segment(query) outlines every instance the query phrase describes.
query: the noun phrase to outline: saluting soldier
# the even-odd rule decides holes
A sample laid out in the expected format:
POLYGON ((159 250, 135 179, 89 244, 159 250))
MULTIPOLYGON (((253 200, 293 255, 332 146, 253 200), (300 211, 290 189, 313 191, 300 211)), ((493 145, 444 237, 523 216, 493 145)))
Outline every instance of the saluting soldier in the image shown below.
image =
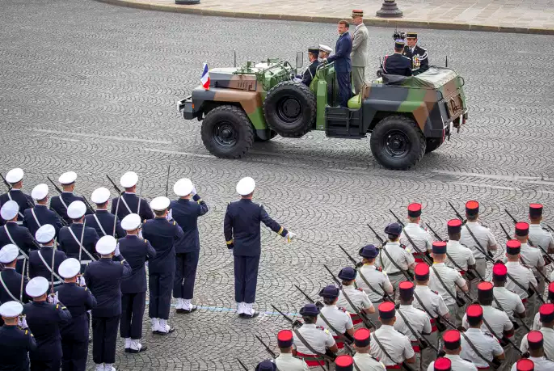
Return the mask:
MULTIPOLYGON (((77 174, 71 171, 62 174, 58 180, 62 187, 62 193, 59 195, 53 196, 51 200, 50 207, 53 210, 65 220, 69 224, 72 222, 71 217, 67 215, 69 205, 75 201, 79 201, 84 202, 84 198, 73 193, 75 189, 75 183, 77 178, 77 174)), ((85 209, 86 213, 88 214, 92 213, 92 210, 85 209)))
POLYGON ((175 245, 184 238, 183 229, 174 221, 168 221, 167 218, 170 201, 167 197, 157 197, 151 201, 150 206, 155 215, 154 219, 146 221, 142 227, 142 236, 151 243, 152 247, 156 250, 156 254, 154 258, 149 261, 149 291, 150 295, 149 310, 149 316, 152 322, 152 332, 155 334, 164 335, 173 332, 175 329, 168 324, 169 315, 171 303, 171 295, 174 283, 176 263, 175 258, 175 245))
POLYGON ((180 197, 179 200, 171 202, 170 207, 173 220, 180 226, 183 231, 184 237, 175 247, 176 257, 176 262, 175 277, 173 291, 173 295, 177 300, 176 309, 177 313, 191 313, 197 309, 192 303, 197 268, 199 257, 200 246, 198 226, 198 217, 205 215, 208 211, 208 206, 196 192, 196 188, 189 179, 184 178, 176 182, 174 186, 174 193, 180 197))
POLYGON ((117 242, 121 254, 130 265, 132 272, 128 277, 123 278, 121 285, 122 297, 122 312, 120 330, 121 337, 125 339, 125 352, 132 353, 138 353, 147 350, 146 346, 142 345, 140 341, 142 337, 142 321, 145 308, 145 304, 147 287, 145 265, 148 260, 152 259, 156 256, 156 252, 149 242, 139 236, 141 220, 139 214, 129 214, 122 221, 122 227, 128 234, 117 242))
POLYGON ((294 357, 292 351, 294 339, 293 332, 290 330, 280 330, 277 335, 278 345, 280 352, 279 356, 275 360, 275 364, 279 370, 298 371, 307 371, 308 367, 304 361, 298 358, 294 357))
POLYGON ((120 179, 120 184, 125 190, 123 194, 118 197, 113 199, 111 209, 111 213, 117 216, 121 220, 129 214, 134 213, 141 215, 141 220, 146 220, 153 219, 154 215, 148 204, 147 200, 139 197, 136 193, 136 187, 138 180, 138 175, 134 172, 126 172, 120 179), (120 200, 122 204, 119 204, 120 200))
POLYGON ((352 77, 355 93, 359 94, 363 85, 365 84, 365 69, 368 64, 368 53, 369 33, 363 21, 363 10, 352 10, 352 17, 353 23, 356 27, 352 37, 352 50, 351 54, 352 66, 352 77))
MULTIPOLYGON (((541 324, 541 329, 539 330, 543 336, 543 342, 544 352, 545 356, 549 359, 554 359, 554 304, 548 303, 544 304, 540 307, 539 313, 541 324)), ((520 350, 524 353, 528 351, 529 347, 528 335, 525 335, 521 342, 520 350)))
POLYGON ((29 371, 29 352, 35 351, 37 347, 35 339, 28 329, 19 329, 18 322, 19 317, 23 311, 23 307, 18 301, 5 301, 0 307, 0 315, 5 324, 0 327, 0 370, 5 371, 29 371))
POLYGON ((548 231, 541 226, 542 217, 543 211, 543 204, 534 203, 529 206, 529 216, 530 222, 529 233, 529 237, 536 245, 541 247, 550 254, 554 254, 554 239, 551 232, 548 231))
POLYGON ((91 196, 91 201, 96 204, 96 211, 92 214, 86 216, 85 219, 86 225, 95 229, 99 237, 102 237, 108 235, 112 235, 118 239, 125 236, 125 231, 121 228, 121 224, 119 218, 108 211, 108 203, 110 196, 110 192, 106 187, 101 187, 94 191, 91 196))
POLYGON ((422 205, 418 203, 413 203, 408 206, 408 222, 404 227, 400 239, 400 243, 405 246, 410 247, 416 263, 424 262, 424 256, 429 254, 431 252, 433 240, 429 233, 421 227, 421 221, 422 205), (410 242, 410 238, 413 241, 414 245, 410 242))
MULTIPOLYGON (((550 303, 554 303, 554 282, 553 282, 549 284, 547 298, 547 302, 550 303)), ((538 310, 534 318, 533 323, 532 329, 535 330, 540 330, 542 326, 540 320, 540 314, 538 310)))
POLYGON ((407 44, 404 48, 403 55, 411 59, 412 63, 412 72, 414 76, 424 72, 429 69, 429 63, 427 50, 417 45, 418 39, 418 34, 415 32, 408 32, 406 35, 407 44))
MULTIPOLYGON (((19 252, 18 248, 13 243, 0 248, 0 261, 4 266, 4 270, 0 271, 0 303, 5 303, 9 301, 19 301, 21 294, 21 283, 23 279, 24 285, 27 285, 28 280, 15 270, 17 259, 19 252)), ((25 295, 23 295, 23 301, 27 302, 29 298, 25 295)))
POLYGON ((85 282, 97 301, 97 305, 92 310, 93 344, 93 360, 96 365, 96 371, 114 371, 117 334, 121 313, 121 282, 123 278, 128 277, 131 273, 131 268, 127 262, 119 257, 114 258, 117 242, 113 236, 104 236, 96 243, 96 250, 101 257, 98 261, 91 262, 86 268, 84 275, 85 282))
POLYGON ((18 204, 14 201, 10 200, 3 204, 0 210, 0 215, 6 223, 0 228, 0 247, 4 246, 8 244, 12 244, 16 246, 20 249, 20 253, 17 259, 18 261, 15 269, 20 273, 26 274, 22 270, 23 259, 28 256, 31 250, 36 249, 36 244, 32 236, 27 228, 18 224, 17 222, 19 210, 18 204))
POLYGON ((374 314, 376 311, 372 302, 362 288, 356 288, 354 284, 358 272, 353 267, 345 267, 339 272, 338 277, 342 281, 342 285, 336 305, 341 308, 345 308, 350 315, 355 329, 359 328, 364 326, 363 321, 356 312, 361 310, 367 314, 374 314), (356 307, 354 309, 350 303, 350 302, 356 307))
POLYGON ((78 260, 71 258, 66 260, 58 267, 58 273, 64 280, 64 284, 57 288, 57 296, 59 301, 64 304, 71 314, 71 321, 66 325, 61 328, 62 349, 63 353, 62 362, 62 371, 85 371, 88 353, 89 329, 87 312, 95 307, 97 302, 95 298, 87 287, 80 287, 78 283, 78 277, 80 273, 81 266, 78 260))
MULTIPOLYGON (((24 211, 34 205, 32 198, 28 195, 22 192, 24 172, 21 168, 16 168, 9 171, 6 175, 5 179, 11 185, 11 190, 0 196, 0 206, 2 206, 9 201, 14 201, 19 205, 18 216, 17 221, 23 221, 24 211)), ((0 225, 4 225, 4 222, 0 220, 0 225)))
POLYGON ((521 361, 525 360, 533 362, 533 368, 529 371, 550 371, 554 369, 554 362, 551 360, 545 357, 544 344, 544 336, 542 332, 538 331, 530 331, 527 337, 528 349, 529 355, 528 359, 523 358, 515 364, 513 365, 511 370, 526 371, 530 368, 522 369, 521 366, 521 361))
MULTIPOLYGON (((452 371, 478 371, 477 367, 471 362, 466 361, 460 357, 461 350, 461 333, 457 330, 449 330, 443 333, 443 347, 445 353, 444 358, 451 360, 451 367, 452 371)), ((429 366, 425 369, 428 371, 434 371, 435 360, 429 364, 429 366)))
POLYGON ((507 289, 512 291, 519 295, 524 305, 528 304, 529 292, 534 286, 536 289, 537 283, 536 278, 531 270, 520 263, 519 257, 521 245, 519 241, 515 240, 507 241, 506 250, 507 264, 506 262, 507 273, 512 277, 508 277, 506 285, 507 289))
MULTIPOLYGON (((494 286, 493 291, 494 299, 492 303, 492 306, 506 313, 512 322, 515 323, 514 317, 525 318, 526 313, 525 308, 521 299, 517 294, 505 288, 507 277, 507 269, 505 265, 501 263, 498 263, 493 266, 492 277, 494 286)), ((521 331, 517 332, 520 333, 526 329, 522 326, 520 326, 521 331)), ((521 336, 515 339, 517 341, 521 336)))
POLYGON ((385 371, 385 365, 374 357, 370 355, 370 330, 363 328, 359 328, 354 334, 354 349, 356 353, 353 358, 354 362, 357 366, 357 370, 362 371, 385 371))
POLYGON ((476 263, 475 259, 471 250, 459 242, 461 237, 462 222, 458 219, 452 219, 447 222, 447 226, 449 239, 446 248, 449 256, 446 263, 450 267, 456 269, 464 277, 469 270, 474 270, 476 263))
POLYGON ((252 200, 255 188, 255 181, 250 176, 240 180, 235 188, 241 199, 237 201, 229 203, 226 212, 224 222, 224 232, 227 248, 233 250, 234 260, 235 292, 235 300, 237 304, 237 312, 241 318, 255 318, 259 313, 253 309, 255 299, 259 262, 261 253, 260 224, 262 222, 273 231, 285 238, 289 243, 295 235, 288 231, 269 216, 262 205, 255 204, 252 200))
POLYGON ((40 249, 38 250, 31 251, 29 258, 29 274, 30 278, 43 277, 48 280, 54 279, 54 286, 60 285, 62 281, 61 277, 56 273, 61 264, 67 257, 63 251, 55 250, 54 248, 55 228, 51 225, 47 224, 38 229, 36 233, 36 238, 40 245, 40 249))
POLYGON ((46 184, 40 184, 32 189, 31 195, 34 200, 36 200, 36 204, 33 208, 29 208, 24 211, 24 216, 23 225, 28 228, 30 233, 34 236, 37 230, 42 226, 48 224, 54 226, 57 236, 63 225, 60 219, 53 211, 48 208, 49 196, 48 198, 49 189, 46 184))
POLYGON ((36 350, 30 352, 31 368, 34 371, 58 371, 61 365, 62 351, 60 328, 68 324, 71 320, 71 314, 63 304, 58 302, 50 303, 47 302, 47 292, 49 285, 48 279, 42 277, 35 277, 29 281, 26 287, 26 293, 33 298, 32 302, 25 304, 24 308, 24 312, 29 329, 35 337, 37 344, 36 350))
POLYGON ((344 347, 344 337, 346 336, 352 338, 354 331, 352 320, 346 309, 337 307, 337 302, 339 294, 339 290, 336 286, 330 285, 325 287, 320 291, 319 296, 323 297, 324 305, 320 310, 320 314, 316 325, 323 327, 330 331, 333 336, 340 352, 344 347), (325 317, 326 321, 321 317, 325 317))

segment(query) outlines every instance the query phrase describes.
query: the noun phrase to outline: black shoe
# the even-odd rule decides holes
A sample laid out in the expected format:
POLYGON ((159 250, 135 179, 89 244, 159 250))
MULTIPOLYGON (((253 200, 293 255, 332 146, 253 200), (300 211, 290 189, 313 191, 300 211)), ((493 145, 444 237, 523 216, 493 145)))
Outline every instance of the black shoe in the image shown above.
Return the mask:
POLYGON ((244 318, 246 315, 247 314, 241 313, 239 315, 240 318, 244 318))
POLYGON ((189 314, 197 310, 198 309, 197 306, 191 306, 193 307, 189 310, 183 309, 180 310, 182 311, 178 313, 180 313, 189 314))
POLYGON ((167 335, 175 331, 175 328, 171 327, 170 328, 168 331, 168 332, 157 331, 153 332, 153 334, 160 335, 167 335))
POLYGON ((185 309, 177 308, 176 311, 176 313, 183 314, 181 313, 186 313, 187 311, 185 309))
POLYGON ((252 319, 258 316, 259 316, 259 312, 255 311, 254 310, 253 314, 249 315, 250 314, 243 314, 243 317, 242 318, 248 319, 252 319))
POLYGON ((147 350, 147 346, 143 346, 139 349, 141 350, 130 349, 132 348, 127 348, 126 347, 125 352, 130 353, 136 353, 134 354, 138 353, 143 352, 147 350))

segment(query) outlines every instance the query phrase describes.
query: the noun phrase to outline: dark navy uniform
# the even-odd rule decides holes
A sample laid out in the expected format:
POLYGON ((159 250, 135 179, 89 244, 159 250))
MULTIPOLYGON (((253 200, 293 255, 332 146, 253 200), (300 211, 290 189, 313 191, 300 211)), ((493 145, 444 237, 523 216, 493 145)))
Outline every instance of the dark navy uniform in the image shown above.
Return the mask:
POLYGON ((289 232, 282 227, 268 215, 263 206, 257 204, 248 199, 242 199, 228 205, 224 221, 224 232, 228 247, 234 249, 235 298, 236 303, 254 303, 256 290, 259 262, 261 251, 260 228, 260 223, 262 222, 273 231, 282 236, 286 236, 289 232))
POLYGON ((429 67, 428 55, 427 50, 417 45, 414 47, 413 52, 410 47, 406 45, 404 49, 403 55, 406 57, 411 59, 412 63, 412 73, 415 75, 427 71, 429 67))
POLYGON ((58 236, 60 230, 63 226, 62 222, 54 212, 48 209, 46 205, 37 204, 33 209, 29 208, 24 211, 24 216, 23 225, 28 228, 32 236, 35 236, 36 231, 42 226, 48 224, 52 225, 56 231, 56 236, 58 236))
MULTIPOLYGON (((9 301, 19 301, 20 296, 21 292, 21 285, 22 275, 14 270, 16 269, 6 267, 3 271, 0 272, 0 302, 5 303, 9 301)), ((24 291, 23 300, 24 302, 28 302, 30 299, 24 291)), ((27 284, 28 280, 25 276, 24 281, 24 288, 27 284)))
MULTIPOLYGON (((74 223, 69 226, 63 227, 60 231, 58 239, 59 249, 65 252, 68 258, 72 258, 79 259, 80 244, 83 228, 83 223, 74 223)), ((94 257, 96 257, 95 247, 99 237, 95 229, 86 224, 83 239, 83 247, 94 257)), ((81 260, 83 267, 92 260, 87 253, 83 251, 81 254, 81 260)))
POLYGON ((155 219, 149 220, 143 224, 142 231, 143 237, 148 240, 156 251, 156 256, 149 263, 149 291, 150 295, 149 312, 149 317, 167 320, 169 316, 171 301, 171 294, 173 286, 175 273, 175 246, 184 236, 183 231, 179 225, 174 221, 170 222, 163 217, 156 217, 155 219))
MULTIPOLYGON (((50 203, 50 208, 54 210, 69 224, 73 221, 67 216, 67 208, 72 202, 77 201, 81 201, 86 204, 83 197, 78 196, 71 192, 67 192, 63 191, 61 195, 53 196, 50 203)), ((90 214, 93 212, 87 207, 86 214, 90 214)))
MULTIPOLYGON (((19 207, 18 221, 23 221, 24 211, 30 207, 35 204, 31 196, 26 194, 19 189, 12 189, 12 190, 0 196, 0 208, 7 202, 11 200, 15 201, 19 207)), ((5 221, 0 218, 0 225, 4 225, 5 221)))
POLYGON ((343 107, 347 107, 347 103, 352 94, 351 81, 350 75, 352 67, 351 64, 352 38, 349 32, 345 32, 337 40, 335 49, 335 53, 327 58, 327 62, 334 62, 336 78, 339 88, 340 105, 343 107))
POLYGON ((96 299, 98 304, 92 310, 93 344, 93 360, 95 364, 111 364, 115 363, 115 357, 117 334, 121 313, 121 283, 123 279, 131 274, 131 268, 126 261, 117 261, 107 258, 102 258, 97 261, 90 263, 85 270, 84 277, 88 287, 96 299))
MULTIPOLYGON (((99 236, 102 237, 106 235, 113 235, 114 229, 114 220, 116 216, 106 210, 101 209, 97 210, 95 214, 85 216, 86 226, 94 228, 99 236)), ((121 226, 119 217, 115 225, 115 237, 120 238, 125 237, 126 233, 121 226)))
POLYGON ((302 77, 302 83, 308 86, 310 86, 311 83, 316 74, 317 68, 319 66, 320 62, 316 59, 316 60, 312 62, 304 72, 303 76, 302 77))
POLYGON ((39 250, 31 251, 29 258, 29 275, 31 279, 38 276, 44 277, 49 281, 51 280, 52 254, 55 251, 54 260, 54 285, 58 285, 63 282, 57 275, 59 266, 67 257, 63 251, 56 250, 54 251, 51 246, 43 246, 39 250))
POLYGON ((59 301, 64 304, 71 314, 72 318, 70 322, 61 328, 62 347, 63 351, 62 366, 62 371, 84 371, 86 368, 88 349, 89 331, 87 311, 93 309, 96 305, 96 300, 89 290, 84 287, 80 287, 75 283, 65 283, 57 289, 59 301))
POLYGON ((198 194, 193 196, 193 201, 186 199, 181 199, 171 202, 172 217, 183 230, 184 238, 175 246, 176 254, 176 269, 173 293, 174 298, 192 299, 193 295, 200 248, 199 235, 197 222, 199 217, 208 212, 208 207, 198 194))
POLYGON ((132 213, 140 214, 141 220, 149 220, 154 218, 154 215, 148 203, 145 199, 139 197, 134 193, 129 193, 125 192, 122 196, 125 202, 120 202, 122 203, 118 206, 119 201, 120 197, 113 199, 111 207, 111 213, 115 214, 117 208, 117 217, 121 220, 126 216, 132 213), (140 201, 140 207, 139 204, 139 199, 140 201))
POLYGON ((131 275, 123 279, 121 284, 122 300, 122 310, 120 330, 120 334, 122 338, 140 339, 142 336, 142 322, 145 306, 145 301, 147 288, 145 262, 152 259, 156 256, 156 252, 148 241, 135 235, 129 235, 119 240, 119 249, 121 254, 129 264, 132 270, 131 275))
MULTIPOLYGON (((7 222, 4 226, 0 227, 0 248, 8 244, 14 244, 20 248, 23 252, 29 256, 29 251, 37 249, 37 244, 33 237, 27 228, 19 225, 15 222, 7 222)), ((17 270, 20 274, 22 270, 22 263, 23 255, 18 255, 18 261, 16 267, 17 270)))
POLYGON ((71 313, 60 303, 54 305, 44 302, 32 302, 24 305, 24 312, 28 326, 36 340, 37 346, 36 350, 30 352, 31 367, 31 371, 41 371, 46 370, 59 371, 62 357, 62 352, 60 328, 71 321, 71 313))
POLYGON ((29 362, 28 353, 31 352, 36 351, 37 345, 34 337, 28 329, 22 330, 17 326, 12 326, 4 325, 0 327, 0 371, 29 371, 29 362))
POLYGON ((395 53, 385 57, 383 65, 383 72, 386 74, 406 76, 412 76, 412 63, 410 59, 406 57, 399 53, 395 53))

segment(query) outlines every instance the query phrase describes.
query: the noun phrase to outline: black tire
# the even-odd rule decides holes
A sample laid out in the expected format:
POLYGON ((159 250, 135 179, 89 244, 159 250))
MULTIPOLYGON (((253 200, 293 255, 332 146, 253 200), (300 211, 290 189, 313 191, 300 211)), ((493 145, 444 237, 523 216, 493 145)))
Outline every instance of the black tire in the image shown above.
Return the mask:
POLYGON ((426 141, 426 150, 425 152, 426 154, 434 151, 440 147, 444 142, 439 138, 427 138, 426 141))
POLYGON ((269 127, 278 134, 284 137, 301 137, 312 129, 316 118, 316 100, 314 95, 307 86, 301 83, 296 83, 292 81, 286 81, 278 84, 269 91, 264 102, 264 113, 266 121, 269 127))
POLYGON ((270 131, 270 137, 267 139, 263 139, 261 138, 257 135, 255 135, 255 141, 258 142, 267 142, 274 138, 276 135, 277 137, 277 133, 273 131, 270 131))
POLYGON ((231 105, 224 105, 215 108, 208 113, 204 119, 201 128, 201 135, 203 143, 210 153, 220 158, 235 159, 240 158, 246 154, 252 146, 254 141, 255 136, 253 128, 250 121, 242 109, 231 105))
POLYGON ((406 170, 412 167, 423 158, 426 148, 426 139, 414 120, 408 117, 399 115, 394 115, 385 118, 378 122, 371 135, 370 140, 370 144, 373 155, 380 164, 386 168, 393 170, 406 170))

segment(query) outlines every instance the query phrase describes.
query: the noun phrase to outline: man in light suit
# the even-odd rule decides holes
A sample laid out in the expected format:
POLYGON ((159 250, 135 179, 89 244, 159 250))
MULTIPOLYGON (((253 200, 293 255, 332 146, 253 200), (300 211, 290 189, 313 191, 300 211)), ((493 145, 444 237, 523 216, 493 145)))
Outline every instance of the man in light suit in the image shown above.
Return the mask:
POLYGON ((363 21, 363 10, 352 10, 352 16, 353 24, 356 25, 353 35, 351 59, 352 61, 352 78, 354 87, 356 94, 359 94, 362 86, 365 82, 365 68, 367 64, 368 54, 368 40, 369 36, 368 31, 363 21))

